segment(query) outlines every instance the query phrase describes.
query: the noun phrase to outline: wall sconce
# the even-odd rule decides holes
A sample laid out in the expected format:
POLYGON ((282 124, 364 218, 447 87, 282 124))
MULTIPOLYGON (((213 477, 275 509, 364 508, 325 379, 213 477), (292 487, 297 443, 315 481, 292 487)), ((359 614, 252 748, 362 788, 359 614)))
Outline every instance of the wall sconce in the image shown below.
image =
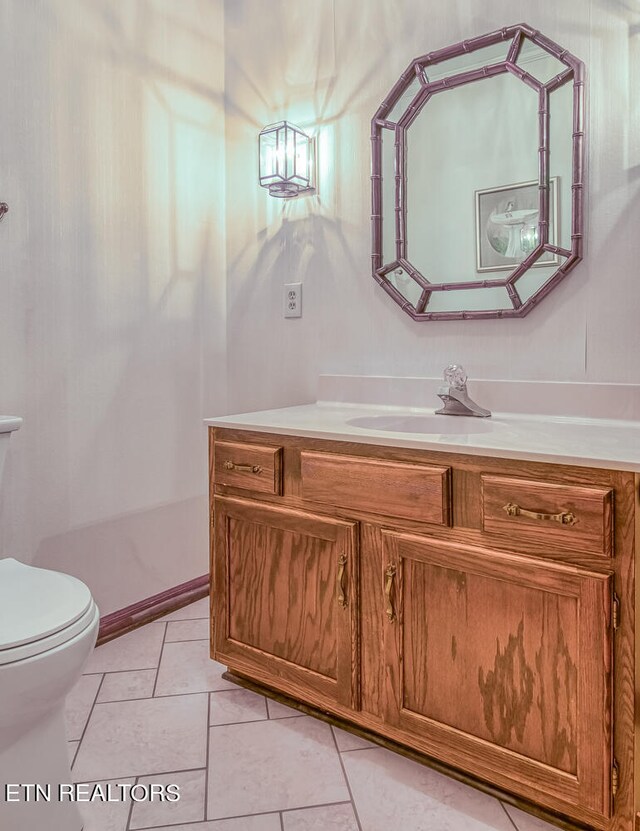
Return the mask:
POLYGON ((315 189, 315 139, 309 136, 296 126, 286 121, 282 121, 267 126, 259 133, 259 181, 261 186, 269 189, 270 195, 281 198, 293 197, 315 189))

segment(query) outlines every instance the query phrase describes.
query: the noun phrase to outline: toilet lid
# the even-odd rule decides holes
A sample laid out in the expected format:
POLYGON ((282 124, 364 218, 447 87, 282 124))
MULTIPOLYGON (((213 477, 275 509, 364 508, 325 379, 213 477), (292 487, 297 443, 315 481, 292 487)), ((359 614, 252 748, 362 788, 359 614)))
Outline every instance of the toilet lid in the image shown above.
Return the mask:
POLYGON ((10 649, 45 638, 70 626, 85 614, 92 604, 92 597, 86 585, 76 578, 66 574, 26 565, 12 558, 0 559, 0 650, 10 649))

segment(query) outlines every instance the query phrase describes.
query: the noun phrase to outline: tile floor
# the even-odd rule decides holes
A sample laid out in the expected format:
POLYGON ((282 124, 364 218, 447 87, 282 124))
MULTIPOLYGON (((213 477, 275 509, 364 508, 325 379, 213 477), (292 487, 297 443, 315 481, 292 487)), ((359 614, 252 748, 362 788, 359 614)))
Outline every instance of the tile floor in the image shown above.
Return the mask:
POLYGON ((202 600, 96 649, 67 702, 67 731, 76 782, 179 784, 181 797, 178 802, 97 802, 81 804, 86 831, 137 831, 143 829, 170 831, 449 831, 554 831, 553 827, 444 776, 339 729, 229 683, 221 677, 224 668, 208 658, 208 601, 202 600))

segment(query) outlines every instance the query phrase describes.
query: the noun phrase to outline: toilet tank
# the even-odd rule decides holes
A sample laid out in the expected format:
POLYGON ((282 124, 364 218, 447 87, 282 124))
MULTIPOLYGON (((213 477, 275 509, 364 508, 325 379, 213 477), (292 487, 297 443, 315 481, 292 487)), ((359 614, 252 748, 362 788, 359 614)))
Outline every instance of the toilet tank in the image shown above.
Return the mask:
POLYGON ((15 430, 19 429, 22 423, 22 419, 17 417, 9 416, 0 416, 0 492, 2 487, 4 464, 11 434, 15 430))

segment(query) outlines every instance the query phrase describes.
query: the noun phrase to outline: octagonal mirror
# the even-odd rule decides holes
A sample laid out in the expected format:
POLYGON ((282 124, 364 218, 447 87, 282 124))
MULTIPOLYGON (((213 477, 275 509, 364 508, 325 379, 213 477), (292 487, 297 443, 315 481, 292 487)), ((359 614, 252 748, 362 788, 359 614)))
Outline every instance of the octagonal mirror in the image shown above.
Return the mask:
POLYGON ((393 87, 372 120, 372 277, 415 320, 520 317, 532 310, 582 258, 584 139, 583 112, 583 63, 527 24, 518 24, 414 59, 393 87))

